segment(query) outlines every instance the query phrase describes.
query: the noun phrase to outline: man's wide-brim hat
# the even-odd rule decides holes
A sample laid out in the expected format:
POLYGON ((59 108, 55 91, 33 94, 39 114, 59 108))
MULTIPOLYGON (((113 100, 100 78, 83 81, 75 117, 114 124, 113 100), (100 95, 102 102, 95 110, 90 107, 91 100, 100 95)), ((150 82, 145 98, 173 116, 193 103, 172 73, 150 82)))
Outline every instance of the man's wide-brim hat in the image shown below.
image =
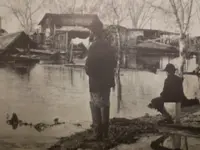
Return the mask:
POLYGON ((169 63, 170 64, 167 64, 164 70, 165 71, 169 72, 174 71, 176 70, 175 66, 173 64, 169 63))

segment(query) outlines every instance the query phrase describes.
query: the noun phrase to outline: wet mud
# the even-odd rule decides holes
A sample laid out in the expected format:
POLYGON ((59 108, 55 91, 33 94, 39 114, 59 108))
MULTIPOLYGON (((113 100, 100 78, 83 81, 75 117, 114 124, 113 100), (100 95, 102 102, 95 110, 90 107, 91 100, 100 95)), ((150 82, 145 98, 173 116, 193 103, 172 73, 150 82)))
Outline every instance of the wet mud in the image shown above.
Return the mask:
POLYGON ((114 118, 110 120, 109 138, 103 141, 94 141, 89 139, 91 138, 93 134, 92 129, 89 129, 85 131, 77 133, 68 137, 61 138, 59 142, 50 148, 48 149, 51 150, 59 150, 63 149, 70 150, 84 149, 105 150, 113 148, 121 144, 128 144, 135 143, 140 137, 141 136, 145 134, 158 134, 158 130, 156 127, 156 125, 161 116, 152 117, 148 116, 145 116, 140 118, 129 120, 130 119, 120 118, 114 118))

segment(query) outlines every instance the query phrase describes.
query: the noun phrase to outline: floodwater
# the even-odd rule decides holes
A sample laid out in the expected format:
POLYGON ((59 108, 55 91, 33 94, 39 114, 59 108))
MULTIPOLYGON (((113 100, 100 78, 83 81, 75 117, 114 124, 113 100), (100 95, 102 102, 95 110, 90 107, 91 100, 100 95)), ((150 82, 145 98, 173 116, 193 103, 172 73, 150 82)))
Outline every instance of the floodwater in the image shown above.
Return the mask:
POLYGON ((143 137, 136 142, 136 143, 128 145, 120 145, 110 150, 173 150, 176 148, 182 150, 199 150, 200 148, 200 139, 198 138, 175 135, 172 135, 168 136, 161 142, 159 142, 157 141, 163 138, 165 136, 156 136, 151 135, 149 136, 143 137), (154 142, 158 142, 157 144, 155 145, 153 145, 154 142))
MULTIPOLYGON (((85 72, 82 68, 72 68, 61 65, 38 65, 33 68, 29 74, 22 75, 12 70, 5 68, 0 69, 0 118, 0 150, 8 149, 9 150, 40 150, 48 147, 55 142, 60 137, 66 136, 75 132, 83 130, 89 127, 91 120, 89 105, 88 78, 85 72), (6 117, 12 115, 12 113, 16 113, 18 115, 19 119, 36 124, 41 122, 51 124, 55 118, 59 118, 59 121, 66 122, 66 124, 47 129, 42 132, 38 132, 34 128, 26 127, 18 127, 15 131, 6 122, 6 117), (80 122, 81 126, 75 126, 75 124, 80 122)), ((158 113, 153 110, 150 110, 147 106, 151 99, 158 96, 162 90, 164 79, 166 78, 166 74, 162 72, 155 74, 146 71, 124 70, 121 72, 122 92, 122 100, 120 113, 117 113, 117 97, 116 90, 113 90, 111 94, 111 117, 122 117, 133 118, 142 116, 147 113, 153 115, 158 113)), ((186 96, 193 98, 198 92, 198 79, 194 76, 191 82, 186 76, 185 83, 186 96)))

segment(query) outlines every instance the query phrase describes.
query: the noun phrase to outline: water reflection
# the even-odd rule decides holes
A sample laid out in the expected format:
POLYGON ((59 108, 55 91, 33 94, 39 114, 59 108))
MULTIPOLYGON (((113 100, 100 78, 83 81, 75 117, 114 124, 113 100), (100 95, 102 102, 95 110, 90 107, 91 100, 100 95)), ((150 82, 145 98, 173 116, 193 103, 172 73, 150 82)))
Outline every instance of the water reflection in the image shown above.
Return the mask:
POLYGON ((74 77, 73 72, 74 74, 73 69, 72 67, 68 69, 70 70, 69 71, 70 75, 69 74, 71 82, 71 86, 75 85, 74 84, 74 80, 73 75, 74 77))
POLYGON ((200 147, 200 142, 199 144, 200 140, 199 138, 197 138, 186 136, 175 134, 164 134, 164 135, 155 140, 156 141, 151 142, 151 148, 154 150, 198 150, 200 147), (189 140, 190 142, 190 143, 188 142, 189 140))
MULTIPOLYGON (((151 148, 155 150, 181 150, 181 136, 179 135, 170 135, 166 134, 168 135, 164 135, 159 138, 151 143, 151 148), (169 142, 165 145, 165 141, 169 142)), ((184 141, 186 142, 185 145, 187 145, 186 150, 188 150, 188 145, 187 140, 184 141)))

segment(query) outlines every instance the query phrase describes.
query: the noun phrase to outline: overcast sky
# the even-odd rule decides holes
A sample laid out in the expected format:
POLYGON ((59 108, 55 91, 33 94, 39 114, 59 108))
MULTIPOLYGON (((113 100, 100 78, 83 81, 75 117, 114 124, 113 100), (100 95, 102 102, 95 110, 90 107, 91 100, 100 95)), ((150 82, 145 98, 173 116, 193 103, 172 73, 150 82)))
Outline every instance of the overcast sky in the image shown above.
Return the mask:
MULTIPOLYGON (((9 32, 15 32, 21 30, 20 27, 19 23, 15 17, 11 15, 7 9, 2 7, 0 7, 0 16, 2 16, 2 28, 6 29, 9 32)), ((171 27, 164 22, 162 14, 156 14, 152 22, 152 26, 151 24, 152 29, 157 29, 169 31, 174 31, 173 24, 171 27)), ((199 23, 198 19, 193 19, 192 24, 192 26, 190 30, 191 35, 194 36, 200 35, 200 21, 199 23)), ((40 21, 45 13, 49 11, 48 9, 43 9, 36 15, 38 16, 34 19, 38 22, 40 21)), ((131 23, 130 20, 127 19, 121 24, 127 27, 131 27, 131 23)), ((146 28, 150 28, 150 24, 148 24, 144 27, 146 28)), ((2 3, 2 0, 1 1, 2 3)))

